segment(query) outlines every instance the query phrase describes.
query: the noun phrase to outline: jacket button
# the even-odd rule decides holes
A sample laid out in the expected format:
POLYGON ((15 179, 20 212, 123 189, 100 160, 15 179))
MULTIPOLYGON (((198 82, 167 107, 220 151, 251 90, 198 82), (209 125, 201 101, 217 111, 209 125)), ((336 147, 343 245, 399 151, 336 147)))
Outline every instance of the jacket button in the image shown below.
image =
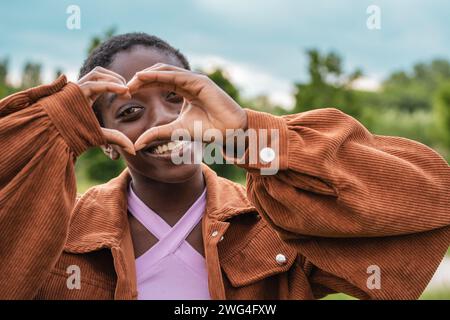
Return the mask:
POLYGON ((218 235, 218 231, 214 230, 216 231, 213 231, 211 235, 212 237, 216 237, 218 235))
POLYGON ((285 256, 286 255, 280 254, 279 253, 276 257, 276 261, 279 265, 283 265, 285 264, 287 260, 285 256))

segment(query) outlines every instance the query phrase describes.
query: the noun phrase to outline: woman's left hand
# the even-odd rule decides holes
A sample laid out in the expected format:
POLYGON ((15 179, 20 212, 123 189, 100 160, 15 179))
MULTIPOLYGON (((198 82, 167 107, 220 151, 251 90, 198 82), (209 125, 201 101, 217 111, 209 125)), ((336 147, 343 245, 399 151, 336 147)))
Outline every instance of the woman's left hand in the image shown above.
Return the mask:
POLYGON ((186 129, 193 138, 194 136, 194 121, 202 121, 202 138, 204 132, 209 129, 216 129, 220 131, 225 139, 227 129, 235 130, 240 129, 247 130, 247 113, 233 99, 205 75, 197 73, 170 65, 161 64, 157 64, 138 73, 127 83, 131 94, 146 86, 155 86, 165 88, 178 94, 184 97, 185 101, 179 116, 175 121, 167 124, 151 128, 146 131, 139 137, 135 143, 135 150, 137 151, 143 148, 151 142, 157 140, 166 140, 170 139, 174 130, 181 129, 186 129))

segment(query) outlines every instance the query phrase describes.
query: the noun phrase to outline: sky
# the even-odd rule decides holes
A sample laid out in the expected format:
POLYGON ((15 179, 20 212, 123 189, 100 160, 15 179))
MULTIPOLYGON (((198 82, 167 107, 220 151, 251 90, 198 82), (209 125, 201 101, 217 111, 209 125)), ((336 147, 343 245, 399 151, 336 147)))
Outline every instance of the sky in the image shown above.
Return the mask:
POLYGON ((288 107, 292 105, 293 83, 307 80, 307 61, 304 51, 309 48, 317 48, 323 52, 334 51, 343 56, 345 71, 350 72, 360 67, 365 75, 357 84, 361 89, 376 90, 383 79, 392 72, 398 70, 408 70, 417 62, 440 58, 450 59, 450 0, 324 0, 169 0, 163 1, 149 0, 105 1, 46 0, 34 1, 17 0, 13 1, 2 1, 0 5, 0 58, 9 57, 12 74, 10 81, 17 82, 25 61, 41 62, 44 67, 44 81, 51 81, 57 68, 61 68, 72 81, 76 80, 78 70, 86 56, 87 45, 92 36, 101 34, 111 26, 116 26, 118 33, 140 31, 159 36, 184 53, 195 68, 209 69, 222 66, 247 97, 265 94, 274 102, 288 107), (67 29, 67 9, 71 4, 80 7, 80 29, 67 29), (371 4, 380 8, 380 29, 369 29, 366 23, 371 14, 366 11, 371 4))

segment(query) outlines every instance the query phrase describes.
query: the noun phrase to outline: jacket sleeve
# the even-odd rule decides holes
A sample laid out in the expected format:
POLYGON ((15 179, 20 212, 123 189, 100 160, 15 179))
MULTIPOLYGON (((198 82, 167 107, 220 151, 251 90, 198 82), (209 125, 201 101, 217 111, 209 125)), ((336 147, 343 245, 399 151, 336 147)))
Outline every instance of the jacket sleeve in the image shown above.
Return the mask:
POLYGON ((76 157, 90 147, 103 144, 104 140, 98 123, 91 108, 78 86, 67 82, 64 75, 51 84, 34 88, 10 96, 0 101, 0 254, 0 299, 29 299, 33 297, 61 254, 67 236, 70 216, 76 198, 76 185, 74 167, 76 157))
POLYGON ((247 192, 249 198, 262 215, 284 240, 295 246, 318 271, 311 274, 312 282, 319 278, 320 285, 331 287, 334 291, 354 286, 357 296, 373 298, 417 298, 430 280, 450 244, 450 168, 441 156, 425 145, 405 138, 373 135, 355 119, 336 109, 326 108, 282 117, 278 117, 265 113, 247 110, 249 128, 257 131, 258 140, 253 142, 258 152, 255 162, 250 157, 251 139, 242 162, 238 165, 247 169, 247 192), (381 273, 382 289, 377 289, 368 282, 378 266, 381 273), (275 157, 270 163, 262 150, 267 147, 275 149, 275 157), (275 165, 278 171, 273 174, 262 174, 262 170, 275 165), (278 133, 273 136, 271 129, 278 133))

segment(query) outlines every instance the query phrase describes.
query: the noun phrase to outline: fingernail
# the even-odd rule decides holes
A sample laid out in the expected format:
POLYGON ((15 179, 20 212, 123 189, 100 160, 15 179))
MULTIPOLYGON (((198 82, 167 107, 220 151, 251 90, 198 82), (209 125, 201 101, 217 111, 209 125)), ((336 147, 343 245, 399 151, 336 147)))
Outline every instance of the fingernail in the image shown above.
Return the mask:
POLYGON ((138 151, 144 148, 145 146, 145 144, 141 144, 143 143, 136 145, 135 146, 135 150, 138 151))
POLYGON ((136 155, 136 152, 134 148, 133 149, 129 148, 125 149, 127 150, 127 152, 133 155, 136 155))

